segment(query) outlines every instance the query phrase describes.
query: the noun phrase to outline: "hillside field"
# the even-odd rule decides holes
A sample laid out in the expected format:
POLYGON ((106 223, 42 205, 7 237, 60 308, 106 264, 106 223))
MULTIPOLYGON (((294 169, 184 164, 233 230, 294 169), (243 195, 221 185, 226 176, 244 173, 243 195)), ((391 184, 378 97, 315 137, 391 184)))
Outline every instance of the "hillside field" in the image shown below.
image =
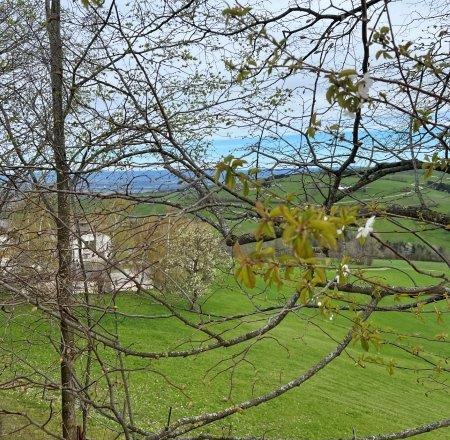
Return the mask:
MULTIPOLYGON (((384 177, 372 183, 341 200, 338 204, 366 204, 370 206, 375 204, 381 209, 387 205, 396 205, 416 207, 420 206, 418 197, 414 190, 414 172, 407 171, 384 177)), ((393 223, 392 219, 378 219, 376 231, 385 241, 404 242, 423 244, 423 239, 435 246, 441 247, 450 255, 450 243, 447 232, 442 228, 410 219, 398 218, 393 223)), ((295 201, 322 204, 330 182, 323 176, 303 174, 292 174, 294 175, 273 180, 269 186, 261 189, 259 194, 271 197, 284 196, 292 193, 295 201)), ((419 187, 429 209, 445 214, 450 215, 449 193, 429 187, 419 170, 419 187)), ((163 213, 164 209, 161 205, 143 202, 135 205, 133 211, 134 215, 143 216, 163 213)), ((234 233, 253 231, 255 226, 253 222, 247 220, 236 223, 234 233)), ((448 184, 449 178, 444 173, 436 172, 431 177, 430 182, 442 182, 448 184)), ((176 193, 166 196, 176 203, 179 197, 184 204, 189 200, 189 195, 184 193, 180 196, 176 193)), ((343 178, 342 187, 350 186, 358 180, 354 177, 343 178)), ((229 199, 224 193, 219 193, 219 196, 229 199)), ((252 190, 250 195, 254 195, 256 190, 252 190)), ((204 216, 210 215, 205 211, 204 216)))
MULTIPOLYGON (((359 345, 352 345, 342 356, 304 385, 285 394, 280 398, 216 424, 204 431, 224 434, 231 432, 235 435, 265 435, 273 437, 315 439, 339 437, 351 438, 353 431, 360 435, 395 431, 448 416, 450 397, 444 374, 439 374, 422 359, 392 345, 384 345, 378 350, 372 345, 368 354, 375 363, 368 361, 357 362, 364 353, 359 345)), ((214 411, 265 392, 299 375, 336 345, 333 339, 337 340, 345 334, 348 324, 345 312, 336 312, 331 321, 314 311, 300 308, 271 333, 272 338, 263 338, 253 345, 245 344, 229 349, 221 349, 191 358, 163 359, 147 361, 129 357, 122 358, 126 366, 141 369, 130 374, 131 392, 135 415, 150 430, 163 427, 172 406, 172 421, 190 412, 214 411)), ((116 325, 121 343, 135 349, 152 350, 191 346, 191 338, 199 340, 205 337, 188 330, 175 319, 164 317, 165 312, 147 297, 121 293, 116 299, 117 312, 140 316, 132 317, 111 314, 105 317, 96 316, 104 330, 113 331, 116 325), (154 316, 146 320, 141 316, 154 316)), ((38 365, 49 379, 58 380, 59 359, 50 343, 57 343, 56 323, 45 319, 36 311, 24 305, 11 313, 0 312, 0 336, 4 341, 3 346, 12 349, 31 365, 38 365)), ((427 359, 434 359, 436 355, 447 357, 450 352, 449 308, 441 309, 443 322, 439 322, 431 304, 420 317, 413 312, 404 313, 380 312, 371 320, 390 341, 409 349, 420 346, 420 355, 427 359), (413 337, 402 338, 401 334, 412 334, 413 337)), ((231 278, 218 278, 203 306, 204 318, 246 312, 256 303, 261 306, 274 305, 290 292, 258 287, 243 294, 231 278)), ((367 273, 381 281, 409 286, 428 282, 428 277, 416 274, 405 262, 377 260, 367 273)), ((53 399, 56 413, 58 406, 58 397, 55 391, 36 394, 31 389, 1 393, 19 411, 25 408, 32 410, 47 408, 49 399, 53 399)), ((97 440, 111 440, 115 438, 108 422, 99 415, 91 418, 90 438, 97 440)), ((245 325, 235 329, 223 326, 229 336, 262 325, 267 318, 261 314, 252 316, 245 325)), ((17 440, 44 440, 43 434, 30 427, 16 436, 17 440)), ((448 428, 417 437, 421 440, 444 440, 449 438, 448 428)), ((443 264, 422 262, 420 268, 436 273, 448 270, 443 264)), ((2 416, 4 429, 19 425, 16 416, 2 416)), ((99 395, 106 394, 104 380, 99 378, 97 389, 99 395)), ((113 305, 112 297, 96 298, 104 305, 113 305)), ((117 365, 118 359, 110 355, 110 366, 117 365)), ((51 420, 47 428, 59 429, 51 420)), ((36 381, 44 378, 35 374, 36 381)), ((94 370, 95 378, 101 372, 94 370)), ((0 375, 9 374, 2 370, 0 375)))

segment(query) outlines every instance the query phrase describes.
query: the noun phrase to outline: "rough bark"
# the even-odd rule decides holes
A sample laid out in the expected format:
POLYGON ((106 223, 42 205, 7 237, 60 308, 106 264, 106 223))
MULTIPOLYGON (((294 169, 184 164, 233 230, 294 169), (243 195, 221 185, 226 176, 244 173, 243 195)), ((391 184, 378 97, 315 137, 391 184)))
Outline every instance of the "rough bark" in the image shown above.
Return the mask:
POLYGON ((51 144, 53 149, 56 176, 57 198, 57 209, 55 220, 57 231, 57 252, 58 256, 57 287, 57 300, 59 309, 61 340, 61 397, 62 437, 67 440, 76 440, 76 432, 75 403, 73 368, 75 350, 74 335, 68 323, 71 307, 72 288, 71 277, 71 257, 70 234, 71 214, 69 193, 70 187, 70 172, 66 152, 64 129, 63 90, 63 53, 61 33, 61 5, 59 0, 51 0, 50 5, 47 1, 47 10, 48 32, 50 51, 50 67, 53 123, 51 144))

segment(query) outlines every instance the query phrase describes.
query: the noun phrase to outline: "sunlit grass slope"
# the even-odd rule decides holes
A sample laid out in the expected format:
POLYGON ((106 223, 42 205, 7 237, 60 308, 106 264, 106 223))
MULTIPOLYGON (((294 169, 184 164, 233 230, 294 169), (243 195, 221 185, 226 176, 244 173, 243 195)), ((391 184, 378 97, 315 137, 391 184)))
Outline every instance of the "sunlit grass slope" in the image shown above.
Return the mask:
MULTIPOLYGON (((369 354, 373 361, 384 363, 357 362, 364 353, 358 345, 352 345, 347 352, 305 384, 264 405, 236 415, 204 430, 237 435, 258 435, 279 438, 317 439, 338 437, 350 438, 354 430, 358 435, 394 431, 448 416, 450 401, 447 387, 438 383, 445 381, 445 374, 436 375, 430 365, 400 348, 387 345, 380 348, 371 347, 369 354), (388 371, 388 363, 395 365, 392 376, 388 371)), ((291 315, 271 334, 255 343, 215 351, 194 357, 145 361, 129 357, 123 359, 127 367, 141 370, 130 373, 131 395, 137 421, 150 430, 161 429, 172 406, 172 421, 185 415, 217 410, 261 394, 299 375, 333 349, 349 327, 346 313, 336 313, 331 321, 312 310, 301 309, 291 315)), ((174 318, 164 318, 165 312, 147 298, 124 294, 117 297, 118 312, 137 315, 160 316, 159 320, 110 315, 100 320, 103 327, 112 331, 117 323, 121 343, 134 349, 152 351, 190 347, 193 339, 200 340, 205 336, 186 328, 174 318)), ((27 307, 10 315, 1 313, 1 335, 6 343, 32 365, 38 365, 51 378, 57 381, 59 361, 49 341, 53 338, 57 343, 55 323, 43 320, 38 313, 27 307)), ((411 313, 378 313, 372 320, 390 341, 407 348, 420 347, 420 355, 432 360, 450 353, 448 340, 438 342, 438 336, 450 332, 447 309, 443 309, 444 323, 438 322, 433 306, 429 306, 421 316, 411 313), (415 336, 404 339, 401 334, 415 336)), ((291 292, 258 288, 243 294, 229 278, 213 287, 203 307, 204 312, 212 317, 245 312, 253 309, 253 304, 272 305, 291 292)), ((409 286, 425 284, 430 278, 417 274, 403 261, 376 261, 368 273, 381 281, 409 286)), ((8 393, 4 401, 20 410, 29 409, 36 414, 48 406, 48 399, 53 397, 56 410, 58 395, 50 391, 44 395, 30 391, 8 393)), ((98 440, 115 438, 106 427, 112 425, 97 415, 91 418, 91 438, 98 440)), ((247 323, 233 330, 229 324, 222 326, 229 336, 260 326, 268 318, 261 314, 250 317, 247 323)), ((450 438, 448 429, 417 437, 421 440, 442 440, 450 438)), ((31 428, 12 438, 23 439, 44 439, 44 435, 31 428)), ((439 273, 445 270, 444 264, 420 263, 422 269, 439 273)), ((98 345, 110 367, 118 364, 117 357, 98 345)), ((96 388, 97 396, 106 395, 104 381, 100 378, 96 388)), ((17 418, 10 417, 4 422, 5 427, 18 426, 17 418)), ((50 421, 49 428, 57 430, 58 425, 50 421)), ((92 377, 98 377, 100 372, 97 366, 92 377)), ((110 297, 103 297, 102 303, 111 301, 110 297)))

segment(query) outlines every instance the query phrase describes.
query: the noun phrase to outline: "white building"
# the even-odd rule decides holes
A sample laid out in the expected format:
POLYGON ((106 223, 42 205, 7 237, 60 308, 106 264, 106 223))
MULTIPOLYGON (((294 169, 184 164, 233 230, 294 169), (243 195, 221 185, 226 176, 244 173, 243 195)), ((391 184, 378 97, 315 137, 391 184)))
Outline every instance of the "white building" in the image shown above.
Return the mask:
POLYGON ((79 240, 76 238, 72 240, 73 260, 76 265, 80 265, 80 259, 82 259, 83 263, 105 263, 111 257, 112 249, 112 243, 111 238, 109 235, 101 233, 94 233, 90 232, 88 233, 82 233, 79 240))
POLYGON ((0 247, 2 247, 8 244, 9 238, 10 228, 9 221, 4 219, 0 219, 0 247))
POLYGON ((146 271, 138 271, 128 268, 121 271, 111 265, 111 259, 113 251, 112 240, 109 235, 95 231, 90 224, 83 223, 79 225, 79 237, 72 238, 72 246, 74 269, 74 289, 76 293, 84 292, 86 288, 90 292, 95 292, 99 293, 117 291, 136 291, 140 288, 145 289, 149 289, 153 288, 152 281, 146 271), (81 266, 81 259, 83 263, 81 266))

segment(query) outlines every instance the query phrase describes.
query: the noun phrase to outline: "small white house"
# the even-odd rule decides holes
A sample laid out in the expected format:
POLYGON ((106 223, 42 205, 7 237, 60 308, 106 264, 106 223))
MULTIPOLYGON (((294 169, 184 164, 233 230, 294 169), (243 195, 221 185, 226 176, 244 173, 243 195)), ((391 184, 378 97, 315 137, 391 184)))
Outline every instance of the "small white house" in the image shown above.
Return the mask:
POLYGON ((146 289, 154 288, 152 282, 146 271, 139 272, 128 268, 119 270, 110 263, 113 252, 112 238, 109 235, 95 231, 93 227, 85 222, 78 225, 79 236, 73 237, 71 246, 73 254, 74 274, 74 292, 79 293, 86 291, 99 293, 117 291, 135 291, 139 288, 146 289), (81 259, 83 263, 81 266, 81 259))
POLYGON ((110 258, 112 251, 112 243, 111 238, 109 235, 101 233, 94 233, 91 232, 87 233, 81 234, 80 239, 72 239, 73 259, 74 263, 78 265, 80 264, 80 256, 84 263, 104 263, 106 259, 110 258))
POLYGON ((9 222, 8 220, 0 219, 0 247, 7 245, 10 238, 9 236, 10 228, 9 222))

